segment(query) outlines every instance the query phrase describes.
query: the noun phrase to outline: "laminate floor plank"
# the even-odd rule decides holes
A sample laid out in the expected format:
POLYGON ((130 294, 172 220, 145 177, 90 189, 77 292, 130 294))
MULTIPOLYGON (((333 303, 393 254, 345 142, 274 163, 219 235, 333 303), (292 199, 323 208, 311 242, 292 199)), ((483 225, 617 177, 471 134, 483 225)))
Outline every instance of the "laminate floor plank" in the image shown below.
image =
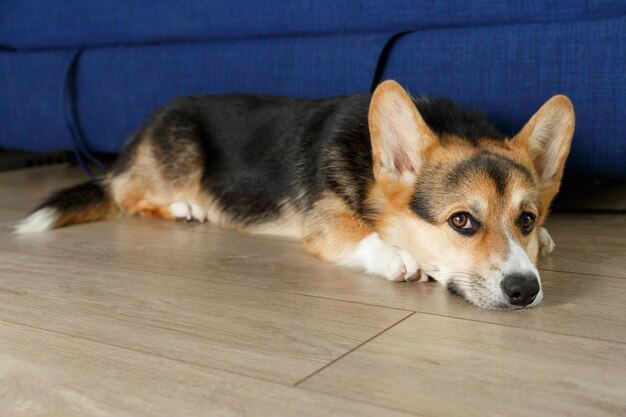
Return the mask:
MULTIPOLYGON (((626 232, 620 236, 578 233, 571 231, 562 231, 557 229, 551 234, 557 245, 553 255, 541 260, 539 264, 540 269, 594 275, 599 275, 626 279, 626 232)), ((622 215, 614 215, 618 218, 622 215)))
POLYGON ((15 417, 85 417, 89 416, 112 417, 160 417, 231 416, 279 417, 284 416, 373 416, 407 417, 408 414, 359 402, 197 366, 166 358, 149 355, 134 351, 0 321, 0 415, 15 417))
POLYGON ((408 315, 405 311, 265 290, 206 280, 191 280, 145 272, 121 270, 113 266, 103 268, 85 263, 67 262, 0 253, 0 318, 58 332, 199 364, 284 383, 292 383, 330 362, 408 315))
POLYGON ((305 380, 299 386, 348 398, 365 400, 435 417, 442 416, 482 417, 487 416, 617 416, 626 414, 626 345, 519 329, 417 313, 372 341, 305 380))
POLYGON ((615 212, 613 213, 596 213, 580 212, 576 213, 566 212, 558 212, 548 217, 545 227, 551 232, 553 229, 558 232, 568 232, 583 236, 595 235, 602 236, 622 237, 626 236, 626 213, 615 212))

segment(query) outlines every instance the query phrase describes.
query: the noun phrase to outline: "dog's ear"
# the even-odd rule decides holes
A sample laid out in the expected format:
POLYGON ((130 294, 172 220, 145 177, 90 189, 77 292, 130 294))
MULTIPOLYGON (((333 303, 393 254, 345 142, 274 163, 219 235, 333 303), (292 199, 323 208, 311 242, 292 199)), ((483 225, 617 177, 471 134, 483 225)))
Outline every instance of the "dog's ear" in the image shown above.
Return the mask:
POLYGON ((558 95, 553 97, 544 104, 522 129, 519 134, 511 140, 514 145, 520 147, 529 154, 540 180, 542 204, 542 215, 546 213, 552 201, 559 189, 563 173, 566 158, 569 152, 575 125, 575 116, 572 103, 566 96, 558 95))
POLYGON ((379 85, 374 92, 369 110, 369 129, 371 138, 374 176, 378 182, 394 188, 399 186, 406 187, 414 185, 424 161, 426 150, 436 142, 436 137, 426 124, 416 108, 414 103, 406 91, 396 81, 386 81, 379 85))

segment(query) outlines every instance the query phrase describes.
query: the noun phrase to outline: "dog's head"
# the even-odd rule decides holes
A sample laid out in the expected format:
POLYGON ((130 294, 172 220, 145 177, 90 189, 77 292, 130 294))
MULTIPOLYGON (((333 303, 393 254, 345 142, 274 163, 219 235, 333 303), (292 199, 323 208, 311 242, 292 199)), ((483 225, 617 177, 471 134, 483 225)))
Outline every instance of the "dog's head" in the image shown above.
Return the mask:
POLYGON ((437 134, 430 129, 410 97, 396 82, 388 81, 376 88, 370 107, 369 123, 372 145, 375 182, 371 195, 379 213, 376 228, 386 241, 404 249, 413 255, 424 272, 473 304, 488 308, 511 309, 538 305, 542 298, 541 282, 536 265, 539 248, 539 229, 546 217, 550 204, 559 188, 574 129, 574 112, 571 102, 564 96, 556 96, 547 101, 515 137, 504 140, 486 137, 471 141, 449 134, 437 134))

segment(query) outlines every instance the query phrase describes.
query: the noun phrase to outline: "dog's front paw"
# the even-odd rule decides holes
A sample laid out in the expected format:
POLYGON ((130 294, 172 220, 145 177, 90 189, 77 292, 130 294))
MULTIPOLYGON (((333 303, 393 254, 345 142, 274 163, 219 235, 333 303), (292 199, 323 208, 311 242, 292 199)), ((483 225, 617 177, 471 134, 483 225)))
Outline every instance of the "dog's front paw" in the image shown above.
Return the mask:
POLYGON ((391 246, 387 246, 387 253, 381 253, 378 263, 376 267, 378 273, 387 279, 393 281, 412 281, 416 279, 418 274, 418 267, 417 263, 410 254, 403 250, 395 248, 391 246))
POLYGON ((539 252, 542 257, 548 256, 554 249, 556 245, 545 227, 541 227, 538 232, 539 246, 539 252))
POLYGON ((423 278, 416 261, 408 252, 386 243, 381 240, 377 233, 373 233, 361 241, 352 253, 339 261, 339 263, 348 266, 364 268, 369 273, 375 275, 382 276, 389 280, 396 281, 410 281, 423 278))

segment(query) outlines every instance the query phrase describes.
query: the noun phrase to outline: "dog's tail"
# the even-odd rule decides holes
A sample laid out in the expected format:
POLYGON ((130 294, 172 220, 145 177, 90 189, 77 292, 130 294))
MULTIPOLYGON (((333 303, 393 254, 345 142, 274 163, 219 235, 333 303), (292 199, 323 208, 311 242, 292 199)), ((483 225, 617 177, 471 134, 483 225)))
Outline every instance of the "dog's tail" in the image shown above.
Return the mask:
POLYGON ((19 234, 40 232, 69 225, 109 219, 117 215, 120 211, 112 197, 109 186, 103 177, 58 191, 52 195, 23 220, 13 227, 14 232, 19 234))

